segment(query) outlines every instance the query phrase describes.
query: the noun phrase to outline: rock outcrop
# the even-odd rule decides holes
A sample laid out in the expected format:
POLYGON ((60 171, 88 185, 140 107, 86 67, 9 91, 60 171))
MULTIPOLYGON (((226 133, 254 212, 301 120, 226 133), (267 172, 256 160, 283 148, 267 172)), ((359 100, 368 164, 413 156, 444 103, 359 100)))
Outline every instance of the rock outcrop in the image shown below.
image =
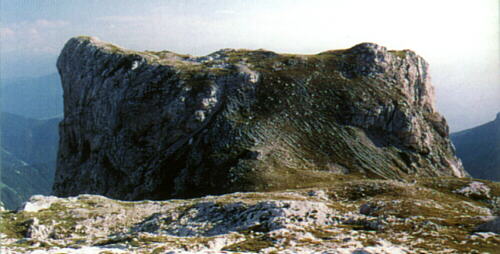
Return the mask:
POLYGON ((427 63, 412 51, 392 51, 371 43, 364 43, 346 50, 327 51, 316 55, 290 55, 261 50, 242 50, 224 49, 203 57, 195 57, 167 52, 131 51, 89 36, 70 39, 62 51, 57 64, 64 90, 64 119, 60 125, 60 143, 56 176, 53 191, 57 196, 69 196, 84 193, 101 194, 115 198, 132 200, 186 197, 242 191, 255 191, 326 185, 343 174, 402 180, 420 176, 451 176, 462 177, 467 175, 452 149, 445 120, 435 110, 427 63))
POLYGON ((328 187, 270 192, 257 192, 237 193, 184 200, 150 201, 119 201, 95 195, 82 195, 66 198, 33 196, 20 211, 0 211, 0 253, 109 253, 278 253, 282 254, 297 253, 375 254, 414 253, 497 253, 499 243, 500 183, 481 181, 482 186, 490 191, 488 196, 469 196, 456 193, 479 183, 470 179, 449 177, 418 178, 411 184, 393 180, 353 180, 345 176, 328 187))

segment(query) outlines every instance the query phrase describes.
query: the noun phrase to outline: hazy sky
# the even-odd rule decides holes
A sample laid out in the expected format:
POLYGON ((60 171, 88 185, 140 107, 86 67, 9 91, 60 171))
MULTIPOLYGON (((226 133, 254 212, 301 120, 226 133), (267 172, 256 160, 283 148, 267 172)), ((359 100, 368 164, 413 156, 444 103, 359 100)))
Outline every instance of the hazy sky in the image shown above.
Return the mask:
POLYGON ((70 37, 78 35, 91 35, 129 48, 141 50, 168 50, 196 55, 203 55, 222 48, 263 48, 279 52, 296 53, 316 53, 330 49, 347 48, 362 42, 374 42, 392 49, 413 49, 430 63, 433 83, 436 89, 438 109, 447 119, 453 132, 492 120, 500 109, 499 1, 495 0, 428 0, 411 1, 355 0, 296 0, 184 0, 180 1, 84 0, 1 0, 0 54, 0 70, 2 78, 42 75, 55 72, 55 60, 63 45, 70 37))

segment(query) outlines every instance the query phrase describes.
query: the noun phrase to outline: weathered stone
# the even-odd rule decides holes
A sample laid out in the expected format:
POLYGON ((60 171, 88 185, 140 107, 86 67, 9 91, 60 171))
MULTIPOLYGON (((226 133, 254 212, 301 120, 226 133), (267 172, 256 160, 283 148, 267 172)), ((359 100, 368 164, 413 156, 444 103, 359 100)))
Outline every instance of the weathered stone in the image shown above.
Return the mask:
POLYGON ((476 231, 481 232, 493 232, 499 234, 500 234, 500 217, 496 216, 495 216, 492 218, 487 222, 478 226, 476 229, 476 231))
POLYGON ((53 230, 53 225, 46 225, 40 224, 39 220, 36 217, 26 222, 29 226, 26 236, 27 237, 39 240, 42 240, 47 239, 53 230))
MULTIPOLYGON (((81 195, 69 198, 37 197, 38 203, 53 203, 50 207, 36 211, 0 211, 1 224, 0 231, 0 253, 208 253, 277 253, 281 254, 298 253, 473 253, 478 250, 495 254, 500 237, 494 230, 498 227, 498 218, 490 216, 491 201, 452 194, 457 185, 464 184, 470 180, 449 177, 420 179, 411 185, 392 180, 364 179, 354 180, 344 176, 345 180, 338 180, 329 186, 285 191, 235 193, 191 199, 179 199, 163 201, 119 201, 96 195, 81 195), (368 216, 359 212, 361 203, 372 204, 381 208, 368 216), (481 225, 490 220, 489 226, 481 225), (477 227, 481 232, 472 232, 477 227)), ((498 197, 499 183, 484 181, 491 190, 491 200, 498 197)))
POLYGON ((136 230, 155 233, 162 232, 172 235, 183 236, 210 236, 226 234, 233 232, 238 232, 246 230, 251 230, 259 232, 267 232, 275 230, 294 226, 303 228, 308 226, 319 225, 326 226, 331 223, 331 218, 336 213, 324 205, 324 203, 303 201, 264 201, 250 206, 242 202, 223 205, 212 202, 199 203, 181 214, 167 214, 154 216, 139 225, 136 230), (179 223, 171 223, 176 220, 179 223))
POLYGON ((52 203, 57 202, 58 198, 53 196, 33 195, 28 201, 23 204, 20 210, 28 212, 36 212, 40 210, 49 208, 50 207, 52 203))
POLYGON ((480 182, 474 181, 462 188, 455 191, 455 193, 463 195, 467 197, 469 197, 479 199, 489 199, 490 197, 490 193, 491 189, 485 184, 480 182))
POLYGON ((376 216, 376 212, 380 210, 385 204, 385 202, 369 202, 371 203, 366 203, 361 205, 359 210, 360 214, 362 214, 370 216, 376 216))
POLYGON ((403 179, 418 176, 453 176, 462 177, 467 175, 452 149, 445 120, 435 111, 432 85, 429 80, 427 63, 411 51, 391 51, 372 43, 364 43, 347 50, 329 51, 314 55, 283 55, 261 50, 222 50, 205 57, 191 57, 168 52, 140 52, 127 50, 91 37, 78 37, 70 40, 63 49, 57 63, 64 90, 64 119, 60 125, 60 143, 56 176, 53 190, 55 195, 68 196, 83 193, 102 194, 111 197, 131 200, 197 196, 231 192, 294 188, 308 186, 338 178, 338 174, 353 173, 382 178, 403 179))

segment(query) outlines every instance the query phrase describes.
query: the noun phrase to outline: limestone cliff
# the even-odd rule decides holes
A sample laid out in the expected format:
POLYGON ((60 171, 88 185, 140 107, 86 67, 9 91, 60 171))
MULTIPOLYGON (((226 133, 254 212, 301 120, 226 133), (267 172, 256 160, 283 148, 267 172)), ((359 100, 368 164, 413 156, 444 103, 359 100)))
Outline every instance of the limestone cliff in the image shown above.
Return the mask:
POLYGON ((164 199, 174 197, 188 197, 237 191, 265 190, 326 185, 341 174, 397 179, 406 179, 418 176, 453 176, 462 177, 467 175, 451 146, 446 122, 435 110, 427 63, 411 51, 391 51, 371 43, 363 43, 346 50, 327 51, 316 55, 290 55, 261 50, 242 50, 224 49, 203 57, 195 57, 167 52, 131 51, 89 36, 70 39, 62 51, 57 64, 64 90, 64 119, 60 125, 60 143, 54 193, 60 196, 94 193, 122 199, 164 199))

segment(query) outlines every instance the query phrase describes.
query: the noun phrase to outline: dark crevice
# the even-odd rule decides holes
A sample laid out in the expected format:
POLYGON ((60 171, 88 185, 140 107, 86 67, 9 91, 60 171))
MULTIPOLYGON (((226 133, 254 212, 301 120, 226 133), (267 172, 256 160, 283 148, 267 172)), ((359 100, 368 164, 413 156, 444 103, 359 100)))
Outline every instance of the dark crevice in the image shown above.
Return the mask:
POLYGON ((81 151, 80 162, 81 163, 85 162, 86 161, 90 158, 91 149, 90 144, 87 140, 84 140, 81 151))

